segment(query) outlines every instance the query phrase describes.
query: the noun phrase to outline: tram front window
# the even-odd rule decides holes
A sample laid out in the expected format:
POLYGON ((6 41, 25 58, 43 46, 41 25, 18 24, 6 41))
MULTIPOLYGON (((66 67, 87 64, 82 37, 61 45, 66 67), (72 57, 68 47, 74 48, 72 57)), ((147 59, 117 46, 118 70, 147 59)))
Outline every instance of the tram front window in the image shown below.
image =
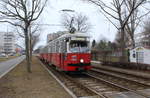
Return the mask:
POLYGON ((88 42, 86 41, 71 41, 70 44, 70 51, 74 53, 77 52, 89 52, 88 42))

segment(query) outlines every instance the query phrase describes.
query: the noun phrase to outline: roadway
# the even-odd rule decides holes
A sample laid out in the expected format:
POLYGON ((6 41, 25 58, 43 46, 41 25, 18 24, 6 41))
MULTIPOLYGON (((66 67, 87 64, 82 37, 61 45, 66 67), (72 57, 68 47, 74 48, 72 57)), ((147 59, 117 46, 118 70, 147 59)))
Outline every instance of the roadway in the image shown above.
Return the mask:
POLYGON ((21 56, 19 57, 5 61, 0 63, 0 78, 1 78, 11 70, 15 67, 21 62, 25 59, 25 56, 21 56))

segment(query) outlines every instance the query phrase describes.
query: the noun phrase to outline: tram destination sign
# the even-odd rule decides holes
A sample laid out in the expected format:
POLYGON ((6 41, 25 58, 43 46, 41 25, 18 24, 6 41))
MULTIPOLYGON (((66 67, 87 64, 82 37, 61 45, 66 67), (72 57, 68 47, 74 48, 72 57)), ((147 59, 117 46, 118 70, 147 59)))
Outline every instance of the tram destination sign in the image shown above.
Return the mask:
POLYGON ((75 40, 82 41, 86 41, 86 38, 84 37, 72 37, 71 40, 75 40))

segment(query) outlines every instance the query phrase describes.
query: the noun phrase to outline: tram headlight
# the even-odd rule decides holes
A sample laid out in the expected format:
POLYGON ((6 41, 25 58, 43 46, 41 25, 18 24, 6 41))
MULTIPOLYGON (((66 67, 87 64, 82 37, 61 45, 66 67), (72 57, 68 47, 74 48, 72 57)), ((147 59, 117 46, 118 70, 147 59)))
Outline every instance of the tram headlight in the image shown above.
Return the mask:
POLYGON ((79 62, 84 63, 84 60, 82 59, 79 60, 81 61, 79 62))

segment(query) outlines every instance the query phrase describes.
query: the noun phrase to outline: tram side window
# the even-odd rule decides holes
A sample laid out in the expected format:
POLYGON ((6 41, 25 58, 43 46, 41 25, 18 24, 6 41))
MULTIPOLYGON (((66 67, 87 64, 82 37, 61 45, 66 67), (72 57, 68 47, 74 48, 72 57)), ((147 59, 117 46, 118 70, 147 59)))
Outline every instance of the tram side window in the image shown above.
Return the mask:
POLYGON ((52 53, 52 44, 50 44, 50 49, 51 51, 50 52, 52 53))
POLYGON ((53 42, 53 52, 54 54, 55 47, 53 42))
POLYGON ((55 49, 54 47, 54 53, 56 53, 56 41, 54 45, 55 49))
POLYGON ((61 53, 63 53, 63 41, 61 39, 61 53))
POLYGON ((57 41, 56 44, 56 51, 58 54, 59 50, 59 41, 57 41))
POLYGON ((67 41, 63 40, 63 52, 67 52, 67 48, 66 50, 67 47, 66 42, 67 41))
POLYGON ((46 46, 46 51, 44 52, 48 53, 48 46, 46 46))
POLYGON ((55 42, 55 53, 57 53, 57 42, 55 42))
POLYGON ((49 53, 51 53, 52 49, 51 51, 51 46, 49 46, 49 53))
POLYGON ((54 45, 54 54, 55 52, 55 48, 56 50, 55 46, 55 42, 54 45))
POLYGON ((56 53, 56 42, 54 42, 54 53, 56 53))
POLYGON ((59 54, 61 52, 60 48, 61 50, 61 45, 59 40, 58 45, 58 50, 59 54))
POLYGON ((52 53, 54 53, 54 44, 52 42, 52 53))

